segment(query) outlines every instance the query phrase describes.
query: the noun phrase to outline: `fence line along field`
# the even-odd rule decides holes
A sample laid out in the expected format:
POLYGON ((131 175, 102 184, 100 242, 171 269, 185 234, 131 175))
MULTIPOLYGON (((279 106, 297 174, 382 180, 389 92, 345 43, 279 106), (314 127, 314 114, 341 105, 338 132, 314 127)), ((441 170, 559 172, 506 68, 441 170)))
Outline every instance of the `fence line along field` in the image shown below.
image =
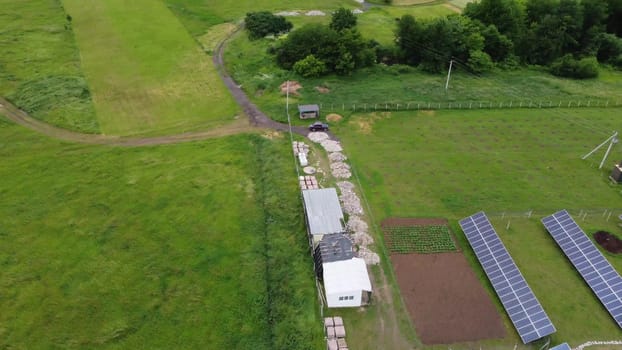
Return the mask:
MULTIPOLYGON (((492 213, 517 212, 530 208, 527 214, 520 218, 497 215, 491 219, 503 242, 558 330, 552 337, 552 343, 568 342, 572 345, 595 339, 608 339, 619 335, 619 328, 576 272, 544 229, 537 216, 552 208, 618 208, 621 190, 608 179, 612 164, 618 160, 622 148, 615 146, 605 169, 597 169, 604 151, 584 161, 580 158, 620 127, 617 107, 560 110, 456 110, 367 113, 356 113, 330 127, 339 135, 360 178, 374 216, 379 218, 416 216, 445 217, 452 223, 479 210, 492 213)), ((620 235, 618 213, 601 209, 576 218, 587 234, 603 230, 620 235)), ((456 232, 457 242, 474 268, 483 285, 489 285, 462 232, 456 232)), ((618 271, 622 271, 622 256, 608 254, 608 259, 618 271)), ((510 332, 505 344, 518 338, 509 327, 510 332)), ((501 341, 492 344, 501 346, 501 341)))
POLYGON ((233 120, 239 110, 218 75, 210 57, 203 53, 199 46, 169 9, 160 1, 139 0, 128 2, 119 0, 103 1, 64 0, 65 9, 72 19, 72 24, 80 51, 84 71, 91 89, 102 133, 113 135, 157 134, 189 131, 216 126, 233 120))

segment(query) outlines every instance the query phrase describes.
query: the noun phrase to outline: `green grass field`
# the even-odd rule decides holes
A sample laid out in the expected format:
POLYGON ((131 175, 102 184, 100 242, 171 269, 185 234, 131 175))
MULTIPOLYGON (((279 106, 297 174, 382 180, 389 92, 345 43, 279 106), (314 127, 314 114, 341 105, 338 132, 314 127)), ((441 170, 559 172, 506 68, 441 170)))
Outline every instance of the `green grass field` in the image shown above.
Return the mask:
POLYGON ((0 0, 0 47, 0 95, 4 96, 36 118, 61 127, 89 133, 96 133, 100 131, 89 91, 80 66, 80 57, 73 35, 71 25, 59 1, 53 0, 14 1, 0 0))
POLYGON ((0 118, 0 154, 6 163, 1 167, 0 236, 0 348, 148 348, 245 349, 318 348, 321 343, 321 324, 317 314, 317 302, 294 171, 291 167, 291 150, 284 138, 271 140, 258 135, 243 135, 207 141, 157 147, 125 148, 68 144, 46 139, 0 118))
MULTIPOLYGON (((602 171, 597 170, 599 155, 586 161, 579 158, 607 137, 608 130, 615 130, 619 125, 617 108, 555 111, 456 111, 397 113, 357 114, 332 127, 342 140, 362 183, 373 210, 373 216, 379 220, 388 217, 445 217, 454 222, 453 226, 461 246, 484 281, 484 276, 455 221, 481 210, 492 213, 537 211, 552 213, 558 209, 620 208, 620 188, 610 184, 607 178, 611 165, 621 149, 619 145, 614 148, 613 157, 602 171)), ((616 338, 620 330, 563 255, 535 217, 531 219, 510 219, 510 229, 506 231, 507 221, 494 216, 493 221, 503 240, 558 329, 553 342, 569 341, 573 346, 588 340, 616 338)), ((598 215, 580 223, 588 233, 603 228, 620 235, 616 212, 609 223, 598 215)), ((608 255, 609 260, 622 271, 622 257, 608 255)))
POLYGON ((89 1, 65 0, 66 11, 73 17, 73 23, 86 77, 91 87, 101 131, 106 134, 120 135, 143 134, 157 134, 188 131, 219 125, 232 120, 239 110, 218 76, 209 56, 205 55, 179 21, 163 3, 144 0, 128 3, 119 0, 107 1, 89 1))

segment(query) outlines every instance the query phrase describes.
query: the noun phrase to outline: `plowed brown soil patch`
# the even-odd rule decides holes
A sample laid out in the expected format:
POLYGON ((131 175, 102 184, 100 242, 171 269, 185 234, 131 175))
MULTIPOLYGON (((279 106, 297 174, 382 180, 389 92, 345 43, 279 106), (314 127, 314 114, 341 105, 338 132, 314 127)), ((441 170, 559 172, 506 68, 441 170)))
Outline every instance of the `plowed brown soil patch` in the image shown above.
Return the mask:
POLYGON ((622 241, 611 233, 604 231, 599 231, 594 234, 594 238, 598 244, 602 246, 607 251, 615 254, 622 253, 622 241))
POLYGON ((402 295, 421 341, 425 344, 443 344, 505 337, 506 331, 501 318, 489 295, 475 275, 462 253, 441 253, 437 254, 395 254, 390 257, 395 270, 402 295))

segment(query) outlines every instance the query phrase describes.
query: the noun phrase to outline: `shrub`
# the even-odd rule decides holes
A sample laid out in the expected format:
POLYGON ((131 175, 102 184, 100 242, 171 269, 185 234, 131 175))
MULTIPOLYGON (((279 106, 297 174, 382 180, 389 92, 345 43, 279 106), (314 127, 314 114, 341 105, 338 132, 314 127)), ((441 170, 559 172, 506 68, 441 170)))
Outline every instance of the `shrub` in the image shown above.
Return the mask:
POLYGON ((598 76, 598 62, 596 57, 588 57, 578 60, 574 58, 571 54, 568 54, 553 62, 550 67, 551 73, 557 76, 582 79, 594 78, 598 76))
POLYGON ((480 50, 470 51, 470 56, 467 64, 471 70, 475 73, 481 73, 486 72, 492 70, 494 65, 491 58, 488 54, 480 50))
POLYGON ((607 33, 602 33, 599 37, 598 41, 598 45, 597 58, 599 62, 605 63, 614 61, 622 52, 622 38, 620 38, 615 35, 607 33))
POLYGON ((296 73, 306 78, 317 77, 321 75, 326 72, 326 67, 325 63, 321 60, 317 59, 313 54, 307 56, 303 59, 298 61, 294 64, 293 69, 296 73))
POLYGON ((353 12, 350 10, 342 7, 333 13, 329 27, 334 30, 339 31, 355 27, 357 23, 357 19, 353 12))

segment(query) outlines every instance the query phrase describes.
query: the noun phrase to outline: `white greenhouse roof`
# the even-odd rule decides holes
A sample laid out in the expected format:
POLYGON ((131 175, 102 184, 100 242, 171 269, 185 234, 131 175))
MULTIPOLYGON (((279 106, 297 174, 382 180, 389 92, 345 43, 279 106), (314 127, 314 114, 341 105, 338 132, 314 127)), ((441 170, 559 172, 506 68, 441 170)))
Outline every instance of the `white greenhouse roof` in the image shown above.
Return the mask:
POLYGON ((367 268, 364 260, 360 258, 351 258, 353 259, 332 262, 323 264, 323 273, 324 287, 327 295, 338 294, 356 291, 366 291, 371 292, 372 290, 367 268))
POLYGON ((344 231, 342 223, 343 219, 343 214, 335 188, 328 188, 324 189, 302 190, 310 234, 315 235, 319 235, 335 233, 340 233, 344 231))

